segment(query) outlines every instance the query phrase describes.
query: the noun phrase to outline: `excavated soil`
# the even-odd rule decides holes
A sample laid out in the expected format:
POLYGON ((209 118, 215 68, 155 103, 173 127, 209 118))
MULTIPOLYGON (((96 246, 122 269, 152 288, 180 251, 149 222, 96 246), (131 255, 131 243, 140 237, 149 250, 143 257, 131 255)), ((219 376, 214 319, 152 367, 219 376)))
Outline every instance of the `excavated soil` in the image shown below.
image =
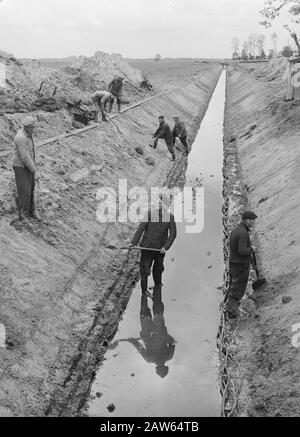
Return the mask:
POLYGON ((106 349, 108 340, 113 336, 138 276, 137 258, 128 256, 126 252, 108 249, 111 240, 120 245, 133 234, 136 226, 129 224, 100 224, 96 218, 97 201, 96 192, 102 186, 118 187, 119 179, 127 179, 128 187, 141 186, 148 188, 165 184, 171 185, 184 176, 186 161, 179 149, 176 153, 176 163, 172 166, 163 141, 155 152, 148 146, 157 123, 157 115, 164 114, 170 123, 175 112, 186 121, 190 134, 190 143, 194 139, 222 69, 221 64, 199 66, 199 73, 188 79, 184 85, 115 118, 121 133, 110 123, 103 123, 96 128, 44 145, 40 140, 53 136, 56 125, 59 133, 65 121, 55 116, 47 131, 46 121, 37 139, 37 161, 41 176, 41 186, 37 193, 37 204, 44 223, 21 226, 15 221, 16 215, 10 153, 7 145, 1 157, 1 219, 0 259, 1 292, 0 321, 7 329, 7 349, 0 349, 0 416, 72 416, 78 414, 87 396, 97 363, 106 349))
POLYGON ((299 416, 300 406, 300 350, 293 338, 293 327, 300 322, 300 264, 299 259, 300 247, 299 230, 300 200, 299 191, 300 173, 299 124, 300 107, 292 102, 285 101, 285 83, 282 77, 285 66, 285 61, 275 61, 267 67, 236 65, 228 67, 224 149, 225 156, 224 167, 225 181, 224 185, 226 237, 240 219, 239 212, 247 207, 253 209, 259 217, 255 229, 256 245, 259 249, 259 262, 261 271, 268 284, 254 294, 250 286, 241 309, 241 316, 237 325, 231 327, 231 338, 230 351, 237 360, 237 365, 232 366, 231 373, 238 387, 241 382, 238 414, 242 416, 287 416, 292 417, 299 416), (237 369, 243 371, 241 376, 237 369))

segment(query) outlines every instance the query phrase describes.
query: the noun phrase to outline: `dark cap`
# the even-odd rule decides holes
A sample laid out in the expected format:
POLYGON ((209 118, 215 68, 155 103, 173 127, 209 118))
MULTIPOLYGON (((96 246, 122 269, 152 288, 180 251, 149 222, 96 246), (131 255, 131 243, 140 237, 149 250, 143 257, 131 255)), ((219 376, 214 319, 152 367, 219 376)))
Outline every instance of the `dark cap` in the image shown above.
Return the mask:
POLYGON ((251 211, 245 211, 242 216, 242 220, 248 220, 246 219, 252 220, 256 220, 258 218, 256 214, 251 211))

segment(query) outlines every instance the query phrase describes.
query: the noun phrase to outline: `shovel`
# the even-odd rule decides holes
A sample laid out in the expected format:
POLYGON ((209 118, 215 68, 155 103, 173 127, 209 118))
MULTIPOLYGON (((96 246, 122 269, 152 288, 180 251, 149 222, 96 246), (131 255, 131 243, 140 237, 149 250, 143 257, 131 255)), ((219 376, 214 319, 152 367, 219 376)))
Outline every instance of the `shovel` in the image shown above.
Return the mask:
POLYGON ((118 246, 112 243, 108 245, 105 246, 109 249, 126 250, 144 250, 157 252, 161 252, 161 250, 160 249, 148 248, 137 246, 127 247, 129 246, 118 246))
POLYGON ((107 113, 107 112, 104 111, 106 116, 117 129, 120 134, 123 135, 123 133, 119 128, 117 125, 107 113))
POLYGON ((265 279, 261 277, 260 276, 257 263, 256 255, 257 254, 253 253, 253 268, 255 269, 257 277, 257 280, 253 282, 252 287, 254 291, 258 290, 259 289, 266 284, 266 279, 265 279))

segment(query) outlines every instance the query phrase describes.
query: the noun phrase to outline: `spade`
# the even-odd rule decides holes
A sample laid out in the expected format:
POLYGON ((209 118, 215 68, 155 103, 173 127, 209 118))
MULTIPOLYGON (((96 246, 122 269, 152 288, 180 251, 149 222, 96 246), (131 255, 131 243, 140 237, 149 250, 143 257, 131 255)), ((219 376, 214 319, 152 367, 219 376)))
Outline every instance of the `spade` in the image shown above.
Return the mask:
POLYGON ((257 263, 256 255, 257 254, 253 253, 253 267, 255 271, 257 276, 257 280, 253 282, 252 287, 255 292, 257 290, 266 284, 266 279, 261 277, 259 271, 257 263))

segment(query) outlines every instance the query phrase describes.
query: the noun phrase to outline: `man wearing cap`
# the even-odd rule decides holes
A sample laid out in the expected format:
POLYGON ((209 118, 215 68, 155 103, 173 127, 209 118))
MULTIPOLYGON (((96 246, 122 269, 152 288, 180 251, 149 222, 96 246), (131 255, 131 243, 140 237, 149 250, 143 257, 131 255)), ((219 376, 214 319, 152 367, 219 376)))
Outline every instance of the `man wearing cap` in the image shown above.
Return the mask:
POLYGON ((257 218, 256 214, 250 211, 245 211, 242 217, 242 222, 231 232, 230 239, 230 252, 229 267, 230 283, 226 305, 226 310, 229 318, 237 318, 239 304, 245 294, 249 277, 250 267, 252 260, 252 253, 255 252, 255 248, 251 246, 250 235, 250 231, 253 227, 254 223, 257 218))
POLYGON ((20 219, 29 218, 39 219, 35 211, 34 196, 35 182, 38 181, 38 174, 35 162, 35 151, 33 137, 32 135, 36 124, 36 119, 31 116, 27 116, 23 121, 23 127, 18 132, 14 140, 14 154, 13 167, 14 171, 18 196, 18 203, 20 219))
MULTIPOLYGON (((121 108, 121 100, 123 88, 123 84, 124 78, 120 77, 117 77, 112 80, 108 87, 109 91, 117 100, 118 112, 120 112, 121 108)), ((111 110, 112 108, 112 103, 111 105, 111 110)))
POLYGON ((177 237, 177 228, 174 216, 170 211, 172 200, 172 195, 168 193, 160 195, 159 205, 151 207, 143 221, 139 226, 133 238, 130 246, 139 246, 143 248, 140 261, 141 286, 142 294, 146 295, 148 291, 148 278, 151 274, 152 264, 153 266, 152 274, 155 286, 162 287, 162 276, 164 269, 164 259, 167 252, 172 246, 177 237))
POLYGON ((160 116, 159 119, 159 126, 157 130, 153 136, 155 140, 154 141, 154 145, 150 147, 152 147, 155 149, 157 148, 158 140, 160 139, 164 139, 168 149, 172 157, 172 161, 175 161, 175 157, 173 141, 173 137, 172 132, 169 126, 165 121, 164 116, 160 116))
POLYGON ((184 147, 184 154, 186 157, 189 153, 189 147, 187 143, 187 130, 184 122, 180 120, 180 118, 176 116, 177 117, 174 117, 175 126, 174 126, 172 134, 173 134, 173 144, 175 147, 176 138, 178 137, 184 147))

